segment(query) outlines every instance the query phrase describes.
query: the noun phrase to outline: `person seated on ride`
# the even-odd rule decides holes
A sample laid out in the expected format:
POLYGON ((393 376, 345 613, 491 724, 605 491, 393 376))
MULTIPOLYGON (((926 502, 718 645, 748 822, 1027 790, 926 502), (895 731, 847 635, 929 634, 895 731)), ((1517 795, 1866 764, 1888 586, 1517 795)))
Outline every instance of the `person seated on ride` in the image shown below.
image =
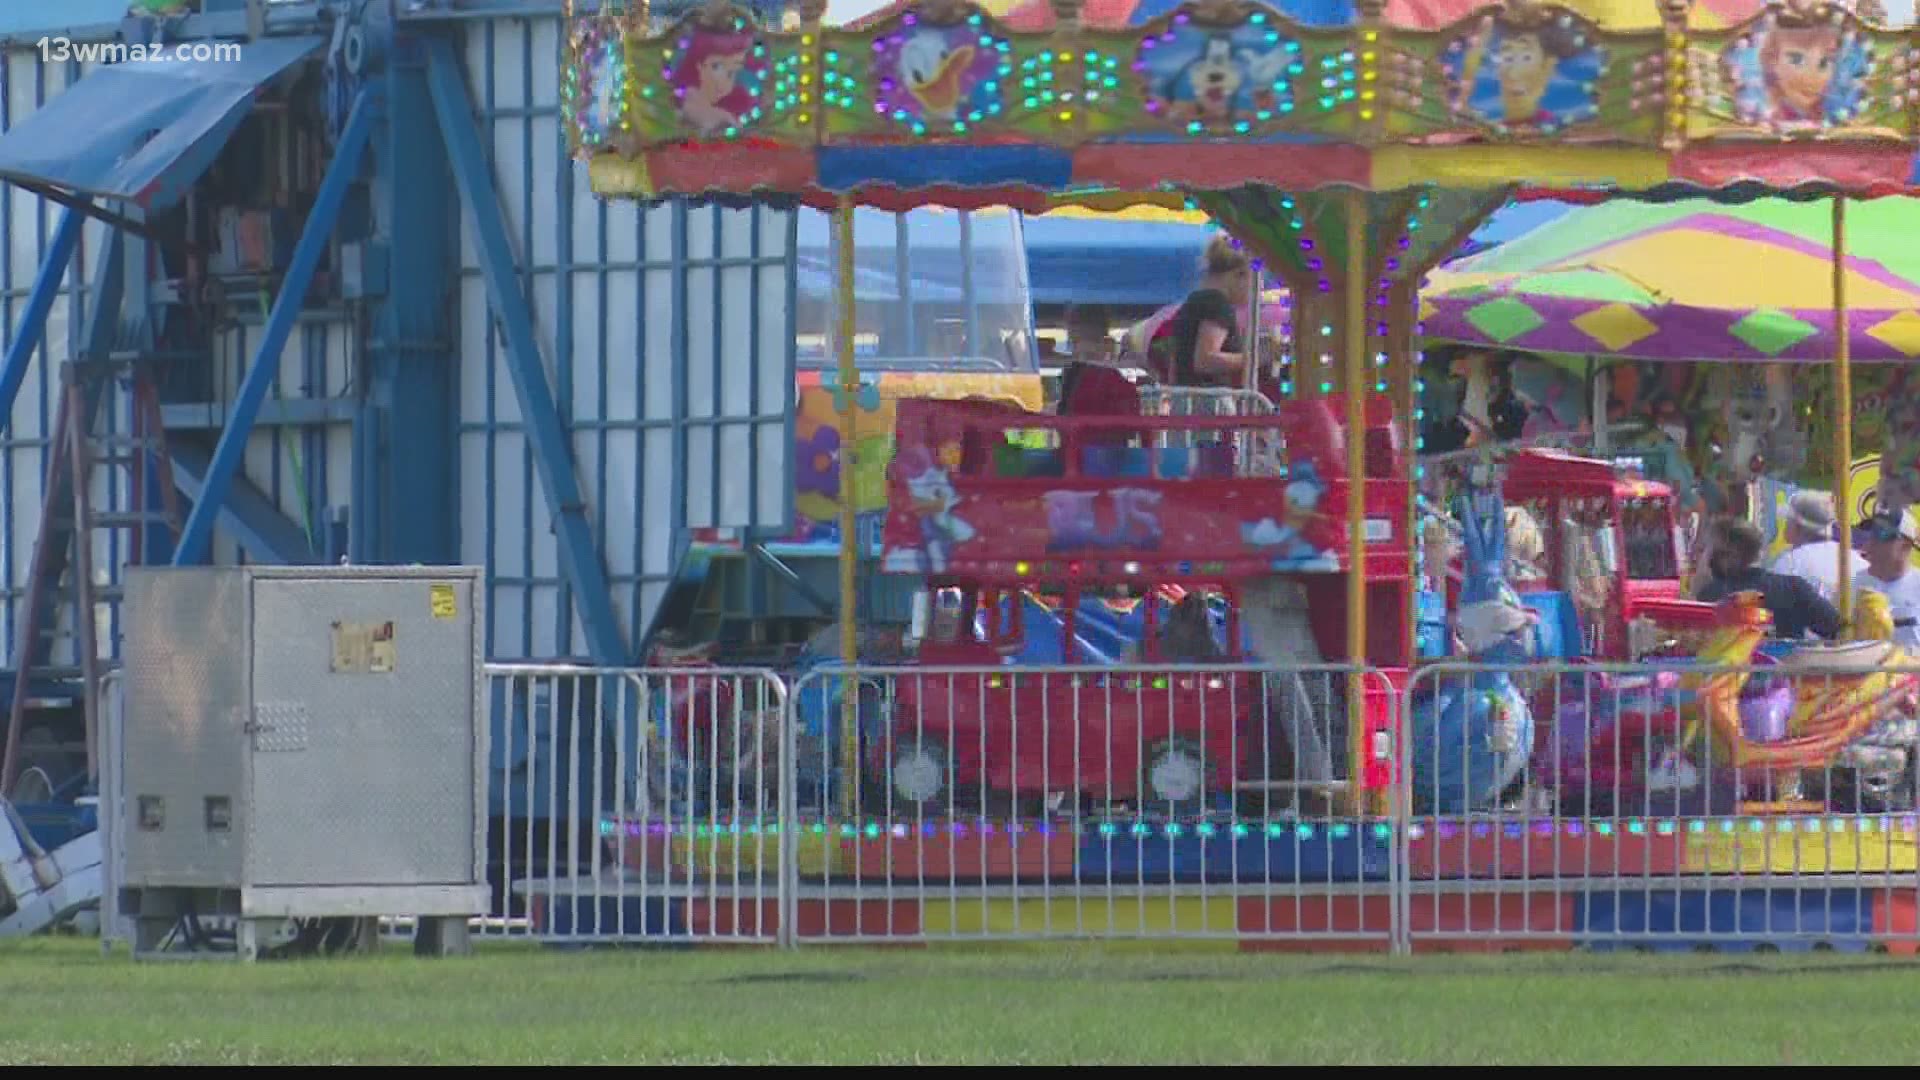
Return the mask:
POLYGON ((1061 370, 1056 414, 1085 416, 1140 415, 1141 397, 1138 389, 1115 365, 1117 350, 1110 337, 1110 318, 1106 309, 1098 305, 1073 305, 1066 314, 1068 360, 1061 370))
POLYGON ((1893 625, 1893 641, 1904 650, 1920 652, 1920 572, 1912 567, 1912 556, 1920 541, 1920 517, 1914 509, 1901 512, 1882 512, 1856 526, 1865 539, 1866 568, 1855 584, 1857 589, 1885 595, 1893 625))
MULTIPOLYGON (((1109 335, 1110 319, 1105 307, 1075 305, 1067 311, 1068 352, 1071 358, 1062 369, 1055 412, 1060 416, 1088 417, 1139 416, 1142 412, 1141 391, 1116 367, 1117 351, 1109 335)), ((1120 469, 1125 448, 1143 433, 1123 428, 1107 428, 1069 434, 1062 437, 1062 450, 1071 455, 1090 448, 1096 450, 1080 459, 1081 470, 1093 475, 1105 475, 1120 469)))
MULTIPOLYGON (((1834 536, 1835 512, 1833 497, 1825 491, 1803 490, 1796 493, 1790 498, 1783 514, 1783 531, 1787 546, 1768 567, 1772 571, 1804 578, 1812 582, 1825 598, 1831 601, 1837 597, 1839 561, 1843 551, 1834 536)), ((1864 571, 1864 562, 1860 552, 1846 551, 1850 579, 1858 583, 1864 571)))
POLYGON ((1737 592, 1759 592, 1762 604, 1772 615, 1774 636, 1788 640, 1802 639, 1810 631, 1823 639, 1832 640, 1841 635, 1844 629, 1838 610, 1806 579, 1765 570, 1758 566, 1765 544, 1759 529, 1749 522, 1739 518, 1722 518, 1713 525, 1707 562, 1710 578, 1697 590, 1696 599, 1714 604, 1737 592))

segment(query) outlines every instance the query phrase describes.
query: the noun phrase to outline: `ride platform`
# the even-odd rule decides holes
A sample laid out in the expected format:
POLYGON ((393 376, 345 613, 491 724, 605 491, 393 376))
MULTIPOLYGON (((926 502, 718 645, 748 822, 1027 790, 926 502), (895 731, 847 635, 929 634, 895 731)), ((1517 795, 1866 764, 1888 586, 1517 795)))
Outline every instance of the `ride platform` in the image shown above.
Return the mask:
POLYGON ((1369 951, 1387 948, 1403 933, 1416 950, 1653 949, 1915 951, 1920 942, 1920 821, 1912 815, 1814 815, 1790 818, 1424 819, 1399 828, 1379 820, 1166 822, 811 821, 786 838, 776 826, 602 822, 604 870, 595 878, 521 882, 540 932, 564 938, 616 922, 662 940, 774 940, 779 933, 781 850, 792 850, 793 935, 799 940, 928 944, 940 942, 1134 940, 1224 949, 1369 951))

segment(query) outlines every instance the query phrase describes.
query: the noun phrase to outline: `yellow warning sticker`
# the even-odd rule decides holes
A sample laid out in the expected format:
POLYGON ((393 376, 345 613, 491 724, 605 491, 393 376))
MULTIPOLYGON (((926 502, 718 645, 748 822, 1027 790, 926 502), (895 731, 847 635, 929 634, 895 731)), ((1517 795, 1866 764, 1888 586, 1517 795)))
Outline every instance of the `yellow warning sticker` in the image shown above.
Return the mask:
POLYGON ((458 614, 458 606, 454 587, 449 584, 435 584, 430 586, 430 612, 435 619, 455 619, 458 614))

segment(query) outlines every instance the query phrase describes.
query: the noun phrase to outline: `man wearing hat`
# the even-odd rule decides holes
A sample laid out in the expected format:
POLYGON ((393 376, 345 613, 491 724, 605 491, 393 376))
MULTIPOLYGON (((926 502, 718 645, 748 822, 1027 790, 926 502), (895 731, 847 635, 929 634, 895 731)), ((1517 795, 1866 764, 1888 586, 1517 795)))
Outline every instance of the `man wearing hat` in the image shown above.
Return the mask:
POLYGON ((1920 572, 1914 569, 1911 561, 1915 549, 1920 546, 1920 512, 1909 509, 1901 512, 1883 511, 1857 526, 1865 541, 1866 570, 1857 579, 1859 587, 1886 594, 1894 628, 1894 642, 1908 651, 1920 650, 1920 572))
MULTIPOLYGON (((1782 515, 1787 548, 1767 568, 1773 572, 1795 576, 1811 582, 1829 603, 1837 601, 1839 559, 1842 549, 1833 535, 1836 518, 1832 496, 1824 491, 1800 490, 1790 498, 1782 515)), ((1865 564, 1858 553, 1849 551, 1849 580, 1859 582, 1865 564)))

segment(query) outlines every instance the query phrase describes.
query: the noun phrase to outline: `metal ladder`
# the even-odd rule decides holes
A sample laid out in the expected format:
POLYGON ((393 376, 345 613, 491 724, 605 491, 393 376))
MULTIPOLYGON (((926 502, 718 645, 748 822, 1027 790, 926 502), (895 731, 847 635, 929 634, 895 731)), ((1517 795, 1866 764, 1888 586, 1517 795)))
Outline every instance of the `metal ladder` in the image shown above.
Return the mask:
POLYGON ((117 353, 104 360, 69 361, 61 365, 60 405, 51 442, 40 528, 33 553, 23 619, 13 655, 14 682, 0 773, 0 794, 11 792, 22 768, 20 741, 31 705, 31 685, 35 676, 72 676, 75 669, 50 666, 57 640, 71 636, 82 686, 88 777, 98 780, 102 654, 95 621, 98 604, 116 602, 122 597, 119 587, 95 585, 94 530, 131 529, 126 563, 143 563, 146 530, 159 525, 177 535, 181 522, 157 389, 149 367, 138 354, 117 353), (96 512, 91 501, 96 469, 109 476, 112 469, 125 469, 128 511, 96 512), (98 435, 93 429, 103 403, 111 404, 115 382, 129 383, 130 431, 98 435), (63 596, 73 605, 73 632, 60 631, 58 605, 63 596), (159 489, 160 511, 148 510, 148 464, 159 489))

